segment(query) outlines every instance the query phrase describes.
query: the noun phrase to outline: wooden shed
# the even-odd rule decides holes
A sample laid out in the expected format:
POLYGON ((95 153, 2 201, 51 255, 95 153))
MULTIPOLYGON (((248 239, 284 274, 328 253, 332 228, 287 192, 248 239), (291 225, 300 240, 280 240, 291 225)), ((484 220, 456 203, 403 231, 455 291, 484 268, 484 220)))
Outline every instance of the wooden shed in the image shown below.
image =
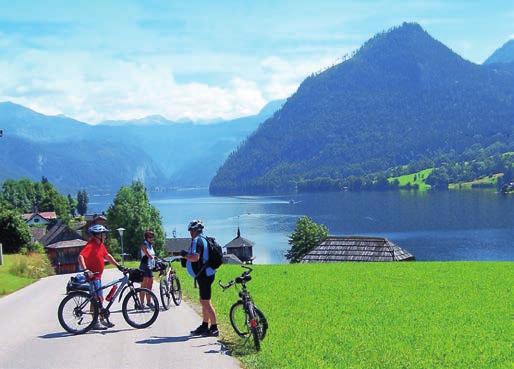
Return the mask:
POLYGON ((400 261, 410 261, 415 260, 415 257, 407 251, 385 238, 373 237, 349 236, 347 237, 329 236, 317 246, 303 257, 301 263, 321 263, 351 261, 375 262, 400 261))
POLYGON ((250 262, 254 259, 253 256, 253 249, 254 243, 251 241, 241 236, 239 227, 237 233, 237 237, 225 245, 227 255, 228 254, 234 254, 237 258, 243 262, 250 262))
POLYGON ((81 239, 76 239, 72 240, 60 241, 50 244, 45 247, 49 258, 57 274, 73 273, 78 271, 78 255, 87 242, 81 239))

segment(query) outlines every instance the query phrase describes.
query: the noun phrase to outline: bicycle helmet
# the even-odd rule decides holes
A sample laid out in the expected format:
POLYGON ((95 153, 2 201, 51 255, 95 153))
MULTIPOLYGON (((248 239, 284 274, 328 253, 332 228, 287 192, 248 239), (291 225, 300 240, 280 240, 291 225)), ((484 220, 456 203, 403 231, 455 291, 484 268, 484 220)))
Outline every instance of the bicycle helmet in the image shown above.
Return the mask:
POLYGON ((96 225, 91 226, 88 230, 89 233, 94 234, 106 233, 110 231, 104 226, 99 224, 94 224, 96 225))
POLYGON ((202 232, 202 231, 204 228, 203 222, 200 220, 194 220, 190 222, 188 226, 188 231, 193 231, 202 232))
POLYGON ((144 238, 146 239, 150 237, 154 237, 154 232, 151 230, 146 230, 144 233, 144 238))

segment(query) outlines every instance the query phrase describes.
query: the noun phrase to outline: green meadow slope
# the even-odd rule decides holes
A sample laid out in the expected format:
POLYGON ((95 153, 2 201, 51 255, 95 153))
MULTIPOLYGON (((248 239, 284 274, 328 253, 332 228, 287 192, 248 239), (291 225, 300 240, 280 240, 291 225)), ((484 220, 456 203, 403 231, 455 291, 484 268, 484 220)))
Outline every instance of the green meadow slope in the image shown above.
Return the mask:
MULTIPOLYGON (((511 326, 512 270, 514 265, 510 262, 414 262, 410 263, 350 263, 330 264, 256 265, 249 286, 252 296, 269 320, 269 330, 260 353, 255 353, 251 348, 251 340, 245 347, 242 340, 235 337, 228 322, 229 307, 238 297, 234 288, 224 292, 213 284, 213 300, 220 320, 223 338, 237 357, 249 368, 499 368, 510 368, 512 336, 511 326)), ((226 265, 219 270, 215 284, 220 278, 225 282, 241 273, 241 267, 226 265)), ((187 295, 197 300, 198 290, 194 290, 191 278, 179 267, 183 287, 187 295)))

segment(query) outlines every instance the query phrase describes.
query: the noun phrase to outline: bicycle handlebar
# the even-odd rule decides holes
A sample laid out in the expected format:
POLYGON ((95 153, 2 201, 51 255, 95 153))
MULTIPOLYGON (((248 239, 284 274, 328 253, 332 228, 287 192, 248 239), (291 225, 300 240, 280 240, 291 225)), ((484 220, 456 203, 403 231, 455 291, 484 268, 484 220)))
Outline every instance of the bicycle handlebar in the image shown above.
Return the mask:
MULTIPOLYGON (((219 280, 219 286, 224 290, 225 290, 231 287, 235 284, 241 282, 236 282, 236 279, 233 279, 225 285, 222 284, 221 280, 219 280)), ((250 275, 253 270, 253 268, 251 268, 245 265, 241 265, 241 267, 248 270, 248 271, 243 272, 239 278, 244 278, 250 275)), ((245 283, 244 280, 243 283, 245 283)))
POLYGON ((227 285, 223 285, 220 279, 218 285, 223 289, 223 291, 231 287, 235 284, 235 281, 234 280, 230 281, 227 285))

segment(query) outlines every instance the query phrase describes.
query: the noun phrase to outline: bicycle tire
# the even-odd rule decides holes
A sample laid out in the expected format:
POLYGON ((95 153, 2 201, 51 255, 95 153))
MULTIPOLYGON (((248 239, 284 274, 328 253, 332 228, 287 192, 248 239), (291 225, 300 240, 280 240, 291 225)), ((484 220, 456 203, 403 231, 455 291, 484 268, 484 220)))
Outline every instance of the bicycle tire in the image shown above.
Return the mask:
POLYGON ((61 302, 58 308, 58 319, 61 326, 68 332, 74 334, 82 334, 88 332, 98 320, 99 310, 98 302, 89 294, 83 291, 70 291, 61 302), (83 312, 82 310, 86 309, 90 310, 89 305, 90 303, 93 308, 90 322, 84 324, 84 328, 80 329, 74 328, 66 319, 64 310, 68 303, 77 305, 73 309, 73 319, 77 320, 77 325, 82 325, 83 317, 88 315, 88 312, 83 312), (74 311, 83 303, 86 304, 78 311, 74 311), (87 299, 88 303, 84 303, 87 299))
POLYGON ((146 328, 155 322, 159 314, 159 303, 157 297, 151 290, 144 288, 136 288, 127 294, 122 303, 122 311, 125 321, 131 326, 138 329, 146 328), (140 292, 150 294, 151 299, 154 306, 153 308, 145 307, 139 297, 140 292), (133 317, 143 317, 144 313, 144 319, 149 318, 140 323, 133 320, 133 317), (134 306, 129 310, 129 303, 133 302, 134 306))
MULTIPOLYGON (((240 337, 245 338, 250 334, 249 323, 250 319, 245 309, 242 301, 238 301, 232 305, 229 313, 230 317, 230 321, 232 326, 234 330, 240 337)), ((268 323, 266 318, 262 311, 254 305, 254 309, 257 317, 259 338, 262 341, 266 335, 268 327, 268 323)))
POLYGON ((170 289, 172 298, 176 306, 180 306, 182 299, 182 293, 181 286, 179 278, 175 275, 171 278, 170 289))
POLYGON ((168 310, 170 308, 171 298, 170 286, 166 276, 162 276, 160 279, 159 288, 162 305, 164 310, 168 310))

